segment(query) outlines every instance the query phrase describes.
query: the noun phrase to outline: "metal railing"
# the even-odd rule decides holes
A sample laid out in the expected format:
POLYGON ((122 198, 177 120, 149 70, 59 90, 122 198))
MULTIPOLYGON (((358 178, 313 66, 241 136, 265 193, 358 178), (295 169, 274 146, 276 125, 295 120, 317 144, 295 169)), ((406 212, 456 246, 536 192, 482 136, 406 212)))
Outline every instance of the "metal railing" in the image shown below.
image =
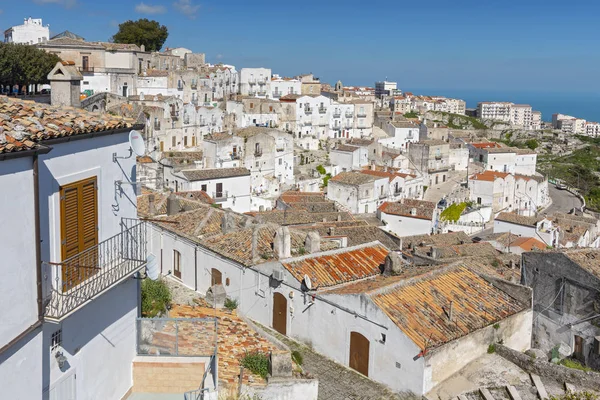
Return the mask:
POLYGON ((192 82, 191 85, 190 84, 192 90, 196 90, 198 86, 198 84, 194 82, 192 82))
POLYGON ((90 66, 86 66, 84 67, 80 67, 78 68, 79 72, 84 73, 94 73, 94 67, 90 66))
POLYGON ((262 153, 262 149, 258 149, 260 150, 255 150, 254 155, 255 157, 259 157, 262 156, 263 152, 262 153))
POLYGON ((368 115, 364 112, 359 112, 358 114, 357 112, 357 117, 360 118, 364 118, 368 115))
POLYGON ((237 160, 241 158, 240 153, 231 153, 231 160, 237 160))
POLYGON ((58 263, 48 262, 43 263, 47 291, 45 311, 45 318, 59 320, 76 310, 87 302, 145 267, 147 258, 146 243, 146 224, 137 220, 122 220, 122 232, 78 254, 58 263))
POLYGON ((249 91, 248 94, 249 96, 253 96, 256 95, 256 91, 249 91))
POLYGON ((272 98, 279 98, 283 95, 282 94, 281 92, 273 92, 272 96, 274 97, 272 98))
POLYGON ((352 112, 348 112, 348 111, 345 113, 345 117, 348 118, 353 118, 354 114, 352 112))
POLYGON ((325 114, 327 111, 328 110, 324 107, 320 107, 319 106, 318 111, 321 114, 325 114))
POLYGON ((333 116, 335 118, 340 118, 341 116, 341 112, 339 111, 334 111, 333 116))
POLYGON ((159 121, 158 123, 154 123, 154 128, 155 130, 159 130, 161 129, 161 125, 159 121))
POLYGON ((267 92, 264 90, 260 90, 257 92, 259 96, 265 96, 267 92))
POLYGON ((228 196, 228 191, 222 191, 220 192, 213 192, 213 194, 212 198, 216 201, 223 201, 227 200, 228 196))
POLYGON ((312 108, 308 107, 305 107, 304 110, 305 114, 312 114, 312 108))
POLYGON ((179 117, 179 111, 171 111, 171 115, 172 119, 178 119, 179 117))

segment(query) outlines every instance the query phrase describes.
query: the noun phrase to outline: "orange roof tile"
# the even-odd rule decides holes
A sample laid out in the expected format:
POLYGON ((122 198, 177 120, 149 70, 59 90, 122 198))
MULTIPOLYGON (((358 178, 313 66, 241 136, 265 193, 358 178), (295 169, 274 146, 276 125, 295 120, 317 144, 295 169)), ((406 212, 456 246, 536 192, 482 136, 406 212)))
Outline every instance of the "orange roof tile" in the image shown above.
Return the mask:
POLYGON ((470 145, 476 148, 482 149, 493 148, 500 148, 501 146, 496 142, 482 142, 480 143, 470 143, 470 145))
POLYGON ((359 247, 349 248, 344 251, 337 251, 327 254, 315 256, 311 255, 289 260, 282 263, 285 268, 299 281, 301 282, 306 274, 309 277, 314 288, 322 288, 358 280, 377 275, 381 273, 380 267, 384 262, 386 256, 389 252, 385 247, 378 243, 359 247))
POLYGON ((435 348, 504 319, 523 310, 525 306, 475 273, 463 267, 454 267, 405 281, 390 289, 385 289, 370 296, 373 302, 422 350, 435 348), (452 304, 452 321, 448 318, 452 304))
POLYGON ((406 217, 422 219, 428 220, 432 220, 436 206, 435 203, 423 200, 407 199, 403 199, 399 202, 385 202, 377 209, 380 211, 387 214, 397 215, 406 217), (414 215, 412 212, 414 209, 414 215))
POLYGON ((496 179, 503 179, 510 175, 509 173, 498 172, 498 171, 487 170, 483 172, 478 174, 473 175, 470 179, 474 180, 487 181, 493 182, 496 179))
POLYGON ((526 251, 531 251, 536 249, 541 250, 546 249, 547 245, 539 240, 531 237, 519 237, 510 244, 512 248, 512 246, 520 247, 526 251))

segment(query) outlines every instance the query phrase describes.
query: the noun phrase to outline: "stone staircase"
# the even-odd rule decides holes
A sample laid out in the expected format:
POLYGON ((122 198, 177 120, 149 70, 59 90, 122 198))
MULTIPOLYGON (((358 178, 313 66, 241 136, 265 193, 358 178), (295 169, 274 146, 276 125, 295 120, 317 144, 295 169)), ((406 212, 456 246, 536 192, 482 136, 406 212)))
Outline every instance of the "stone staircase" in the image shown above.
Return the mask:
POLYGON ((464 393, 454 398, 453 400, 547 400, 552 396, 556 396, 564 394, 568 391, 577 391, 574 386, 565 382, 562 388, 558 382, 551 381, 545 378, 543 381, 538 375, 530 374, 531 380, 530 384, 517 385, 513 386, 512 385, 493 387, 482 387, 475 391, 464 393))

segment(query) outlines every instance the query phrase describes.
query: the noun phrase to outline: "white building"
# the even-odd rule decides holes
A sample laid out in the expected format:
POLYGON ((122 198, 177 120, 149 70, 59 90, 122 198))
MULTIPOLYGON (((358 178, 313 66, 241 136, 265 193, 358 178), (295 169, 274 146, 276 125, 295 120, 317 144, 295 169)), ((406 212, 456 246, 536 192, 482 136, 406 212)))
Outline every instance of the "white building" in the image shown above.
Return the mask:
POLYGON ((512 103, 506 102, 478 102, 477 116, 484 120, 492 120, 504 122, 511 123, 512 119, 512 103))
POLYGON ((586 120, 563 114, 558 113, 552 115, 552 125, 554 129, 560 129, 563 133, 576 134, 586 134, 586 120))
POLYGON ((521 104, 512 104, 511 109, 512 116, 511 119, 511 124, 519 126, 527 127, 531 127, 533 123, 533 111, 531 105, 521 104))
POLYGON ((329 180, 328 185, 327 198, 337 202, 352 213, 356 214, 361 213, 374 213, 380 204, 387 200, 389 195, 389 179, 386 177, 378 177, 358 172, 341 172, 329 180))
POLYGON ((363 147, 348 145, 343 145, 339 144, 329 152, 330 161, 332 165, 336 165, 340 167, 340 171, 344 172, 361 169, 362 166, 367 165, 369 161, 368 156, 368 147, 363 147))
POLYGON ((598 137, 600 134, 600 123, 596 122, 587 122, 586 125, 586 135, 593 137, 598 137))
POLYGON ((506 232, 525 237, 533 237, 543 242, 547 246, 558 246, 559 232, 553 224, 552 221, 543 216, 525 216, 507 212, 503 212, 495 217, 493 229, 494 233, 502 233, 506 232))
POLYGON ((384 127, 384 131, 387 133, 388 137, 378 139, 378 142, 383 146, 393 149, 404 151, 406 151, 408 147, 408 143, 414 143, 419 141, 419 126, 409 122, 389 121, 384 127))
POLYGON ((397 83, 395 82, 382 81, 380 82, 376 82, 375 85, 375 95, 377 98, 381 98, 384 96, 390 96, 394 94, 397 90, 397 83))
POLYGON ((43 26, 42 19, 34 19, 30 17, 25 19, 23 24, 11 27, 4 32, 4 43, 27 44, 31 45, 35 44, 42 43, 48 40, 50 35, 49 25, 43 26))
POLYGON ((291 94, 301 94, 302 83, 301 80, 293 78, 281 77, 278 75, 274 74, 271 79, 271 89, 270 98, 274 99, 278 99, 283 96, 291 94))
POLYGON ((217 204, 221 204, 223 208, 228 208, 241 213, 250 211, 250 192, 251 188, 250 171, 242 167, 235 168, 195 169, 176 171, 170 168, 165 168, 165 186, 175 191, 196 191, 201 190, 207 193, 217 204))
POLYGON ((204 138, 203 147, 203 151, 206 168, 235 168, 243 165, 244 145, 244 139, 241 137, 222 132, 218 132, 207 136, 204 138))
MULTIPOLYGON (((296 99, 297 134, 301 136, 309 135, 314 136, 318 139, 324 139, 329 137, 330 133, 329 127, 330 123, 329 113, 332 106, 332 100, 322 95, 305 95, 296 99)), ((347 123, 347 127, 351 125, 347 123)))
POLYGON ((515 204, 514 209, 518 210, 518 214, 530 216, 536 214, 538 210, 546 207, 550 202, 550 198, 547 179, 542 176, 537 176, 533 175, 529 176, 523 175, 515 175, 515 204))
POLYGON ((536 175, 537 157, 537 152, 526 149, 515 149, 516 154, 515 159, 515 165, 514 172, 515 174, 526 175, 531 176, 536 175))
POLYGON ((11 116, 11 121, 27 128, 17 131, 5 130, 0 137, 0 183, 3 187, 0 204, 3 210, 3 224, 12 228, 0 231, 0 240, 3 249, 1 302, 9 305, 1 311, 0 342, 0 379, 3 397, 14 399, 70 399, 81 398, 122 399, 132 387, 132 365, 136 352, 136 319, 138 315, 139 280, 133 278, 145 266, 147 254, 143 233, 144 225, 136 222, 136 205, 134 187, 126 183, 135 180, 135 157, 129 157, 129 131, 142 128, 117 117, 107 117, 83 111, 71 115, 61 108, 33 103, 28 104, 4 98, 0 100, 0 113, 11 116), (71 135, 64 137, 58 132, 68 128, 71 135), (111 251, 125 245, 130 252, 111 251), (88 272, 82 265, 92 264, 94 269, 88 272))
POLYGON ((384 229, 399 237, 418 235, 426 235, 434 233, 434 229, 437 223, 438 216, 436 204, 428 201, 409 199, 402 199, 397 202, 385 202, 378 208, 377 213, 378 218, 385 224, 384 229))
POLYGON ((487 170, 481 173, 469 177, 468 183, 470 191, 470 200, 475 202, 484 206, 492 206, 494 213, 502 210, 511 211, 515 202, 515 180, 514 176, 508 173, 487 170))
POLYGON ((245 96, 253 96, 262 98, 266 98, 271 92, 271 69, 265 68, 242 68, 239 72, 239 93, 245 96))

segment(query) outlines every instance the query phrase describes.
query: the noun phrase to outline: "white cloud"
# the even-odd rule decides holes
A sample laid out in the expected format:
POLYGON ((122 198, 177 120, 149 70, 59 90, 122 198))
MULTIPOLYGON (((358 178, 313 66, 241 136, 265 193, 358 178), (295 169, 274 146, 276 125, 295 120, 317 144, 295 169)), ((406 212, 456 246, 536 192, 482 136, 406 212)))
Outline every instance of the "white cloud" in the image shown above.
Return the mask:
POLYGON ((215 58, 218 60, 219 60, 223 59, 223 55, 221 54, 217 54, 215 58))
POLYGON ((48 4, 54 4, 65 7, 66 8, 70 8, 74 7, 77 3, 77 0, 34 0, 34 3, 43 5, 48 4))
POLYGON ((180 12, 184 14, 190 18, 191 19, 195 19, 196 15, 200 8, 200 5, 196 5, 191 1, 193 0, 177 0, 177 1, 173 3, 173 6, 180 12))
POLYGON ((146 14, 163 14, 166 12, 166 8, 164 6, 158 5, 154 5, 156 6, 146 4, 142 2, 135 6, 135 10, 137 13, 146 14))

